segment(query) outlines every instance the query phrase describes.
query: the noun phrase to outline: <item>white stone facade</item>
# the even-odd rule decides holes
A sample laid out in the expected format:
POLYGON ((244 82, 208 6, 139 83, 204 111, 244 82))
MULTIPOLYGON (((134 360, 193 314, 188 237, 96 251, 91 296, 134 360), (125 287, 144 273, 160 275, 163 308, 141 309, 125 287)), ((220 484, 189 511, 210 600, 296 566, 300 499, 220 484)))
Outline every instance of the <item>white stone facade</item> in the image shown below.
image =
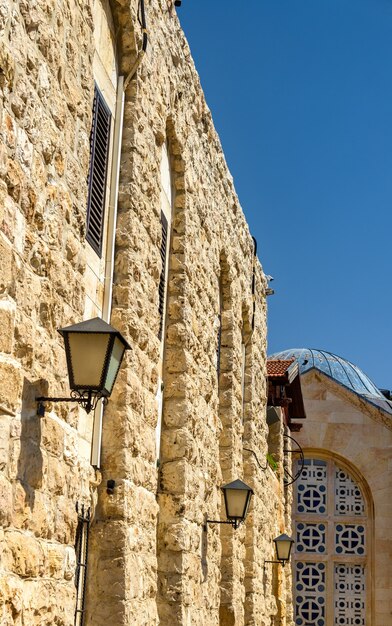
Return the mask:
MULTIPOLYGON (((320 473, 319 484, 325 484, 325 511, 321 500, 316 503, 319 487, 312 488, 308 478, 304 479, 315 499, 310 510, 301 504, 301 496, 295 498, 297 505, 294 509, 294 525, 299 536, 304 535, 306 524, 314 526, 307 534, 307 542, 312 534, 313 547, 310 552, 297 543, 294 561, 312 561, 321 564, 324 560, 330 571, 320 572, 318 577, 326 575, 325 586, 318 598, 324 598, 326 606, 324 613, 320 612, 320 625, 329 623, 346 624, 349 618, 355 624, 370 626, 385 626, 392 621, 392 581, 390 564, 392 555, 392 543, 389 530, 391 526, 392 512, 390 497, 392 484, 391 463, 392 436, 390 415, 370 401, 363 398, 314 369, 300 376, 307 417, 300 432, 296 434, 307 458, 321 461, 320 472, 326 471, 324 480, 320 473), (324 530, 320 532, 320 523, 324 530), (320 546, 324 555, 320 554, 320 546)), ((301 595, 301 606, 306 600, 301 589, 295 593, 301 595)), ((298 581, 294 576, 294 588, 298 581)))

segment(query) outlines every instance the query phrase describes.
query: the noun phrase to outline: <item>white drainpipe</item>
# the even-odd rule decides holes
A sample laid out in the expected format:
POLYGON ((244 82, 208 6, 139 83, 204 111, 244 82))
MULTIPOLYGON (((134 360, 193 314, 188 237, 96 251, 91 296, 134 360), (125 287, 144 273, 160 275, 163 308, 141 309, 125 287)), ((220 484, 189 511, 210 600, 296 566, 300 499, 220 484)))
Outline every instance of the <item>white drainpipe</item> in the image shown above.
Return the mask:
MULTIPOLYGON (((117 86, 117 93, 115 115, 112 160, 108 211, 107 234, 107 241, 105 259, 104 290, 102 314, 102 319, 110 324, 112 302, 115 243, 117 216, 118 193, 121 151, 123 123, 124 101, 125 97, 124 90, 124 76, 119 76, 117 86)), ((100 401, 95 409, 90 463, 93 466, 99 469, 100 465, 102 430, 103 406, 100 401)))

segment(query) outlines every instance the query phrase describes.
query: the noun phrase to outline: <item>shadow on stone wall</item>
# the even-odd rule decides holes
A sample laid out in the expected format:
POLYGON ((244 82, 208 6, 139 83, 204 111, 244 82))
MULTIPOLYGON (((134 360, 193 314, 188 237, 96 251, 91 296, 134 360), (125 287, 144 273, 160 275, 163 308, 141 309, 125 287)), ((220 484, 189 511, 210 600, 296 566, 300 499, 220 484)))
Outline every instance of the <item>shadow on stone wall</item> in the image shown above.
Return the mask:
POLYGON ((41 380, 33 382, 24 377, 22 393, 21 425, 20 440, 20 449, 17 468, 17 478, 20 482, 25 492, 25 500, 32 511, 34 507, 35 497, 35 490, 41 488, 43 479, 43 457, 41 449, 41 418, 37 414, 37 405, 35 399, 38 396, 47 394, 47 385, 46 381, 41 380))

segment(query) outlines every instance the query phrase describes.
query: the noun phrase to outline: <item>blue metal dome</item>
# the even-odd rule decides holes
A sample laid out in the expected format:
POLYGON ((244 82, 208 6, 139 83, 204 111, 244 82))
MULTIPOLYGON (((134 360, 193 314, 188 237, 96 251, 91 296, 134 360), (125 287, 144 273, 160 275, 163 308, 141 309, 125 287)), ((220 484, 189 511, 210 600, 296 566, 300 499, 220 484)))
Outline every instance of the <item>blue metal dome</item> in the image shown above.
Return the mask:
POLYGON ((302 348, 300 349, 291 349, 279 352, 269 357, 272 360, 284 360, 295 358, 298 362, 300 373, 303 374, 313 368, 317 369, 337 382, 378 407, 392 414, 392 405, 381 392, 372 382, 357 366, 346 360, 336 355, 326 351, 317 349, 302 348))

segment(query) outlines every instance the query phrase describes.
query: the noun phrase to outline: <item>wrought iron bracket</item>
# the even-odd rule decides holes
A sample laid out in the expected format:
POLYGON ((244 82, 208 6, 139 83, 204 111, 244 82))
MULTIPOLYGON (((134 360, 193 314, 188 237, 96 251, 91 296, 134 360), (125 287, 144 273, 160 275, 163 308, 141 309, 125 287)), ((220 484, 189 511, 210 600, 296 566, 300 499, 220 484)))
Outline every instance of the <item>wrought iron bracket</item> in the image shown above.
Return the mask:
POLYGON ((262 471, 266 471, 269 465, 268 460, 265 466, 263 466, 260 462, 258 457, 254 451, 255 450, 253 450, 249 448, 243 447, 243 450, 247 451, 252 453, 259 467, 262 471))
POLYGON ((284 567, 286 565, 287 561, 285 560, 265 560, 264 563, 264 570, 267 563, 273 563, 271 564, 277 563, 275 564, 280 564, 284 567))
POLYGON ((297 448, 293 449, 284 448, 283 452, 286 456, 286 454, 298 455, 299 466, 298 470, 294 476, 288 469, 285 465, 284 469, 284 484, 286 487, 292 484, 298 480, 302 474, 304 467, 304 454, 302 448, 298 442, 292 437, 290 435, 284 434, 283 439, 293 441, 296 447, 297 448))
POLYGON ((241 522, 238 520, 230 520, 224 521, 212 520, 206 519, 204 525, 203 524, 203 529, 206 533, 208 529, 208 524, 227 524, 231 525, 234 529, 238 528, 241 522))
POLYGON ((99 393, 95 393, 90 390, 84 391, 86 392, 71 391, 71 397, 36 397, 37 407, 37 415, 44 418, 45 412, 45 407, 44 402, 51 402, 55 403, 60 402, 75 402, 81 405, 85 410, 88 413, 95 409, 99 400, 103 400, 104 406, 108 402, 107 398, 99 393))

